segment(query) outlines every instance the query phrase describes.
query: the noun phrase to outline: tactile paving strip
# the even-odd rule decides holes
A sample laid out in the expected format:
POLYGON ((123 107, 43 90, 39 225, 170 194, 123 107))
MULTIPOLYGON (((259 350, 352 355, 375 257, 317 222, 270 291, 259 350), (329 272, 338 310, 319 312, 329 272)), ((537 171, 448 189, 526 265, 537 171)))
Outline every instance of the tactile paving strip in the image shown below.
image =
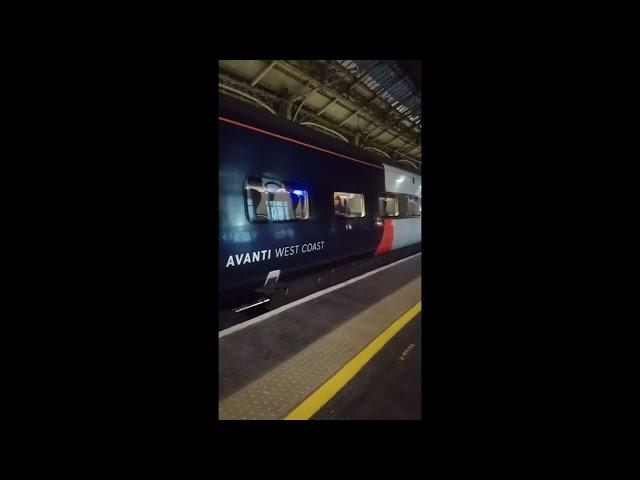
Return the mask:
POLYGON ((363 348, 386 328, 421 299, 421 280, 419 277, 371 307, 359 313, 336 329, 316 341, 254 382, 223 400, 219 404, 219 419, 224 420, 270 420, 283 418, 341 368, 363 348))

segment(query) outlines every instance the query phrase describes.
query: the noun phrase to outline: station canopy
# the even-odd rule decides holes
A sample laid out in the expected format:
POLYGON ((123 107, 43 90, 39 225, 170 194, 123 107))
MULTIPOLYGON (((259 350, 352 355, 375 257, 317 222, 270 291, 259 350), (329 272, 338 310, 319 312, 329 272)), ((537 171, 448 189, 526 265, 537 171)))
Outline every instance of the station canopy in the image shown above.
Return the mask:
POLYGON ((219 60, 219 92, 256 105, 278 115, 377 154, 387 162, 406 169, 421 170, 421 69, 419 61, 371 60, 219 60))

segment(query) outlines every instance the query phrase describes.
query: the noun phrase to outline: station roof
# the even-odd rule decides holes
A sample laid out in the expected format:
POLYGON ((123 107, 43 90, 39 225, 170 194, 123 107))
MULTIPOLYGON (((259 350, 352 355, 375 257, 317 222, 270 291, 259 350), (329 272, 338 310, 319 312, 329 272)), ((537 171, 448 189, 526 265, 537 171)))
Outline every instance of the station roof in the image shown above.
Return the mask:
POLYGON ((365 60, 220 60, 219 65, 219 92, 259 106, 277 115, 364 149, 399 167, 421 170, 421 114, 420 61, 365 60))

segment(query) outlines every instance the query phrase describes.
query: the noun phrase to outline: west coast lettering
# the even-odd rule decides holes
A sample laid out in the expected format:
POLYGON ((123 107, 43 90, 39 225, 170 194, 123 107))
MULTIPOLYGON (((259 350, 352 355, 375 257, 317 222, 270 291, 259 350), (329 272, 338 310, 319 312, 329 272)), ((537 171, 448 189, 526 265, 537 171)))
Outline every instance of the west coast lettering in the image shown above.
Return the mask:
MULTIPOLYGON (((231 255, 229 255, 226 263, 225 268, 238 266, 268 260, 270 260, 272 256, 272 249, 268 249, 266 250, 262 250, 231 255)), ((273 249, 273 254, 274 258, 288 257, 294 255, 310 253, 323 250, 325 241, 320 241, 318 242, 314 242, 294 245, 292 246, 281 247, 273 249)))

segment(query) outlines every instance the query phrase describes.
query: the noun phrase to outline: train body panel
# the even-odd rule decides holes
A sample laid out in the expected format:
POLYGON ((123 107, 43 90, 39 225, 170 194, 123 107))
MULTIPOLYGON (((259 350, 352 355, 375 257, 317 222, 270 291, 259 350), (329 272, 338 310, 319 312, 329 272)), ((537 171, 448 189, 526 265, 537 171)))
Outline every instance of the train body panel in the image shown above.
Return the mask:
MULTIPOLYGON (((386 192, 399 193, 410 195, 421 198, 421 175, 410 172, 391 166, 385 164, 385 188, 386 192)), ((417 243, 421 242, 421 221, 420 217, 411 218, 391 219, 392 229, 393 235, 390 250, 393 250, 417 243)))
POLYGON ((385 182, 385 189, 387 192, 402 193, 421 197, 421 175, 416 173, 409 172, 383 163, 384 168, 385 182))
POLYGON ((408 218, 404 219, 391 220, 393 224, 393 241, 390 250, 393 250, 417 243, 421 241, 421 218, 408 218))
MULTIPOLYGON (((219 123, 219 284, 221 305, 237 306, 238 302, 249 300, 257 288, 263 286, 269 272, 280 270, 280 280, 286 281, 313 271, 379 253, 389 221, 379 218, 379 195, 404 183, 395 181, 404 175, 413 195, 420 178, 418 174, 403 171, 372 160, 349 145, 337 145, 332 139, 304 128, 297 130, 288 122, 261 112, 253 113, 247 107, 231 103, 230 111, 221 111, 219 123), (273 179, 283 183, 268 198, 278 198, 279 191, 299 192, 302 203, 308 202, 308 218, 282 221, 251 221, 251 208, 255 208, 248 187, 248 179, 273 179), (336 215, 333 202, 336 191, 364 195, 364 216, 345 218, 336 215)), ((420 218, 392 219, 395 233, 388 250, 420 242, 420 218)))

